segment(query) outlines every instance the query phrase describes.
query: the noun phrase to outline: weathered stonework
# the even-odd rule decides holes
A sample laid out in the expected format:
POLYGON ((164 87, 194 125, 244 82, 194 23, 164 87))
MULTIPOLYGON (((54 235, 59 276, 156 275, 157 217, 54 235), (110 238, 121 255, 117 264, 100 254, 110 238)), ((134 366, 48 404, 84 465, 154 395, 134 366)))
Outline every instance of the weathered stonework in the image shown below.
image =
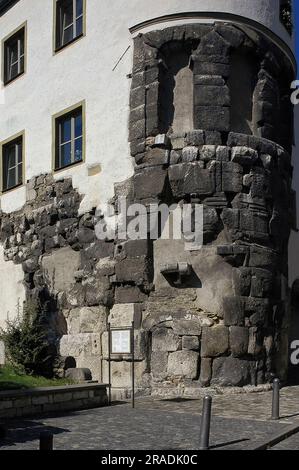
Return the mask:
MULTIPOLYGON (((73 189, 71 180, 55 181, 51 175, 44 175, 27 182, 27 204, 19 213, 1 214, 1 237, 6 259, 22 265, 28 296, 38 297, 48 306, 49 336, 62 356, 74 356, 78 367, 89 368, 96 379, 107 381, 108 365, 107 323, 117 326, 127 326, 135 321, 136 379, 138 391, 154 391, 161 386, 229 386, 257 385, 268 382, 275 373, 285 380, 288 351, 283 349, 288 330, 287 299, 287 244, 291 227, 295 225, 291 189, 292 169, 290 161, 292 108, 285 103, 286 86, 278 77, 291 77, 289 66, 281 52, 264 37, 251 38, 239 28, 224 24, 211 25, 190 24, 140 35, 136 38, 130 104, 131 109, 129 135, 132 156, 136 163, 133 177, 115 187, 115 206, 118 196, 126 196, 129 202, 201 203, 204 208, 204 247, 198 251, 187 251, 183 242, 174 240, 100 241, 95 236, 96 210, 79 216, 80 195, 73 189), (232 56, 237 50, 255 57, 255 72, 252 93, 252 117, 248 133, 235 132, 232 126, 234 109, 230 79, 233 74, 232 56), (192 105, 193 125, 187 130, 185 120, 165 98, 174 95, 178 110, 182 101, 187 110, 184 90, 174 89, 176 75, 170 76, 173 54, 180 55, 186 75, 193 83, 192 105), (192 269, 179 288, 160 272, 164 263, 189 263, 192 269), (277 363, 277 350, 282 355, 277 363)), ((123 356, 114 359, 112 366, 112 386, 130 389, 130 362, 123 356)))

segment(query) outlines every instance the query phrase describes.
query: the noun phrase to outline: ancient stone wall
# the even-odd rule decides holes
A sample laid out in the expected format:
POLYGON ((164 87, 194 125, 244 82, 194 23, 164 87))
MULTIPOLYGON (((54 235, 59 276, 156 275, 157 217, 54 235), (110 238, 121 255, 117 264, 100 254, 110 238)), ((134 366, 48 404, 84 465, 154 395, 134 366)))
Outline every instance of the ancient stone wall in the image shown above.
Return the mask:
MULTIPOLYGON (((140 35, 135 40, 129 131, 132 157, 136 160, 133 178, 116 185, 114 203, 117 210, 118 196, 126 196, 128 204, 135 201, 147 205, 153 202, 202 204, 204 212, 204 248, 189 252, 182 241, 156 239, 127 241, 97 239, 95 229, 98 219, 95 209, 83 215, 78 215, 81 196, 73 189, 71 180, 54 181, 51 175, 40 176, 27 183, 27 203, 19 213, 1 214, 1 237, 6 259, 22 264, 27 295, 38 297, 48 306, 49 336, 62 356, 74 356, 79 367, 90 367, 95 379, 108 381, 107 322, 114 326, 127 326, 135 322, 136 377, 137 389, 142 392, 165 393, 175 389, 181 394, 192 394, 200 387, 258 385, 269 381, 274 373, 286 378, 289 320, 287 306, 287 246, 290 229, 295 225, 291 184, 292 109, 286 89, 292 74, 282 53, 263 37, 224 24, 210 25, 188 25, 140 35), (246 95, 246 116, 236 106, 236 95, 231 89, 239 84, 231 79, 233 66, 241 67, 235 52, 250 59, 252 79, 240 80, 241 96, 246 95), (176 266, 180 263, 190 266, 183 279, 167 275, 165 264, 176 266), (233 132, 231 128, 237 110, 244 134, 233 132), (172 54, 179 54, 178 67, 174 66, 172 54), (193 119, 184 115, 192 107, 193 119)), ((118 356, 112 363, 112 386, 130 389, 130 361, 124 356, 118 356)))

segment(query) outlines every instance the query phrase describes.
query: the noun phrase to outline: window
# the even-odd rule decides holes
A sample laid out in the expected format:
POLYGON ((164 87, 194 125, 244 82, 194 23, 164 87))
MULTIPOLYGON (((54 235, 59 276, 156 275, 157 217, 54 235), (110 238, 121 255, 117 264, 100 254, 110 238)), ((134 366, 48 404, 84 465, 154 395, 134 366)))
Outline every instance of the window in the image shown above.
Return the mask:
POLYGON ((4 192, 23 184, 23 137, 22 135, 2 145, 2 191, 4 192))
POLYGON ((83 112, 83 106, 79 106, 71 111, 59 116, 55 118, 55 170, 61 169, 76 163, 83 161, 83 146, 84 144, 83 139, 84 135, 83 112))
POLYGON ((4 76, 3 78, 4 84, 7 84, 25 72, 25 26, 20 29, 14 34, 4 41, 4 76))
POLYGON ((84 20, 85 0, 56 0, 56 40, 55 49, 58 50, 62 48, 76 39, 80 37, 84 34, 84 20))
POLYGON ((280 20, 287 30, 290 35, 292 35, 293 29, 292 7, 292 1, 290 0, 280 0, 280 20))

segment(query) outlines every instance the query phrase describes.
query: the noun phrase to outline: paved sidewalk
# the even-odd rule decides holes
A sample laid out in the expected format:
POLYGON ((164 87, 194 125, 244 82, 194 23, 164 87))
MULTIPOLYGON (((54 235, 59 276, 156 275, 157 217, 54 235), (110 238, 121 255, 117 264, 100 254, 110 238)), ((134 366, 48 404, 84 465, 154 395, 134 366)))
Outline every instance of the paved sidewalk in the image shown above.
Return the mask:
MULTIPOLYGON (((129 403, 117 404, 113 406, 80 412, 69 413, 38 419, 11 420, 8 424, 9 431, 6 439, 0 443, 0 450, 27 449, 38 449, 38 440, 40 432, 48 430, 54 434, 55 448, 65 450, 127 450, 131 449, 162 450, 198 449, 200 418, 202 400, 163 400, 155 398, 142 398, 136 400, 136 409, 132 410, 129 403)), ((211 445, 213 449, 229 450, 253 448, 258 443, 294 424, 299 423, 299 387, 294 387, 282 390, 282 419, 273 423, 269 418, 271 410, 271 392, 253 394, 221 395, 213 397, 213 416, 211 428, 211 445)), ((285 447, 299 450, 299 433, 274 448, 285 447)))

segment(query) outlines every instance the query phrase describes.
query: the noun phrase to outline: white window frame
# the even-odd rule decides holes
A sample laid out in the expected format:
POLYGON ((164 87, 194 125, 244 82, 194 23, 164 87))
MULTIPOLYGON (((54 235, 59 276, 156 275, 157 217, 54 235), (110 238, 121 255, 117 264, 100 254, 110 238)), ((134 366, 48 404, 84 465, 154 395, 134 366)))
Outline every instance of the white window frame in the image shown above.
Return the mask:
POLYGON ((63 115, 58 118, 58 137, 57 135, 58 140, 57 144, 58 154, 58 161, 59 167, 56 169, 61 169, 65 167, 62 163, 62 147, 67 146, 65 145, 71 144, 71 160, 69 165, 82 162, 83 160, 84 131, 83 124, 83 107, 79 107, 71 112, 72 113, 67 113, 63 115), (63 122, 70 118, 71 122, 71 139, 67 141, 62 143, 62 128, 63 122), (80 136, 75 137, 75 130, 76 118, 79 114, 79 110, 81 112, 82 126, 82 132, 80 136), (82 156, 80 160, 75 160, 75 144, 80 138, 82 142, 82 156))
POLYGON ((2 70, 2 77, 4 85, 8 84, 24 74, 26 70, 26 30, 27 24, 25 23, 7 37, 2 40, 2 51, 3 55, 2 70), (15 65, 17 65, 17 73, 13 75, 12 70, 15 65), (13 58, 12 49, 16 47, 16 58, 13 58))
POLYGON ((2 192, 8 191, 19 186, 23 183, 23 137, 22 135, 3 145, 2 154, 2 167, 3 171, 2 180, 2 192), (8 172, 4 175, 4 161, 7 156, 5 150, 9 148, 14 145, 14 163, 11 167, 7 165, 6 171, 8 172), (9 175, 13 170, 15 178, 15 183, 12 187, 8 185, 9 179, 9 175), (18 181, 21 176, 21 182, 18 181), (6 186, 4 186, 4 181, 6 182, 6 186), (19 160, 20 155, 21 157, 20 163, 19 160))

